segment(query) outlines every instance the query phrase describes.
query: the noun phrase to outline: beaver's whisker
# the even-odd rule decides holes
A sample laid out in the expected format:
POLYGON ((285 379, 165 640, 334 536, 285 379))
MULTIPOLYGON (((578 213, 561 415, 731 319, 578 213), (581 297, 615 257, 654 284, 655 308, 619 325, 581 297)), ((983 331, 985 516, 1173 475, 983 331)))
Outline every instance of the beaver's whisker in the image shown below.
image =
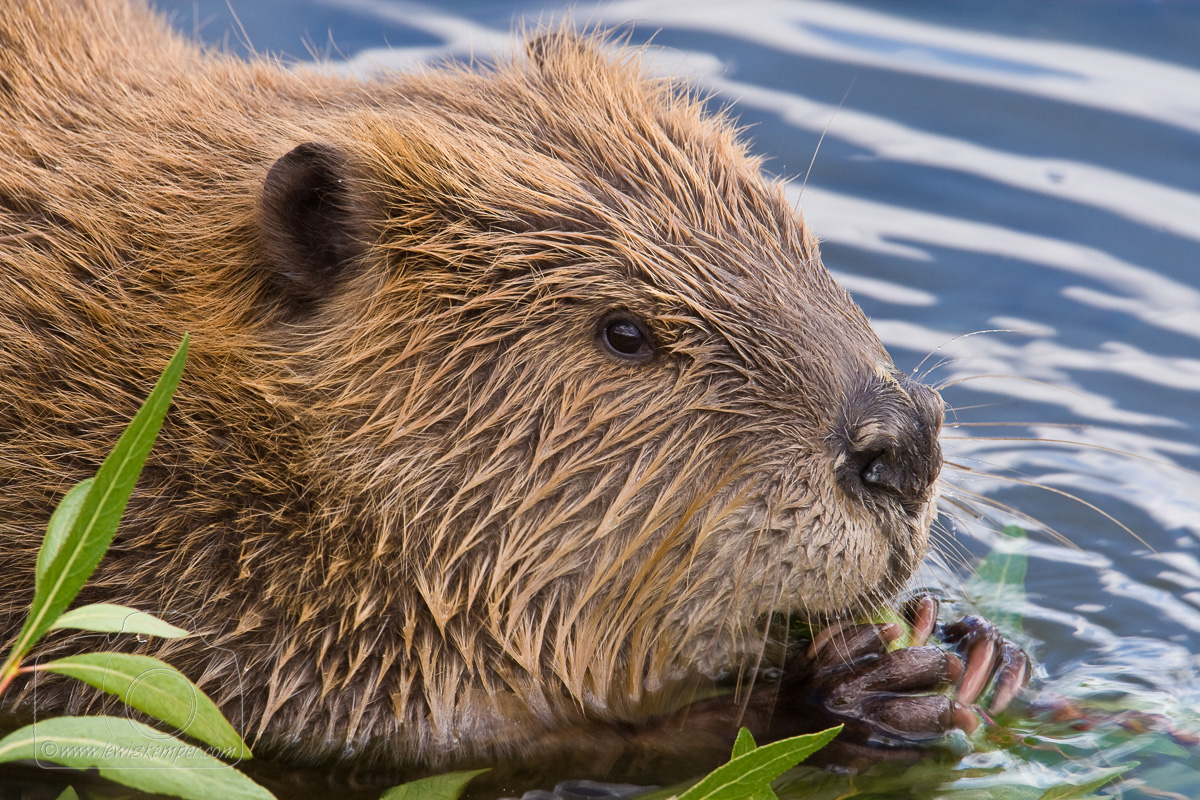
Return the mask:
MULTIPOLYGON (((963 421, 958 421, 944 424, 943 428, 956 428, 977 427, 981 428, 994 427, 1036 427, 1059 428, 1086 430, 1095 429, 1100 427, 1089 423, 1063 423, 1024 421, 971 422, 963 421)), ((954 411, 968 410, 986 407, 993 407, 997 404, 983 404, 974 406, 954 407, 954 411)), ((1044 441, 1040 439, 1014 437, 1013 441, 1044 441)), ((962 439, 968 439, 972 437, 956 437, 962 439)), ((939 437, 943 440, 949 437, 939 437)))
POLYGON ((984 334, 999 333, 1016 333, 1020 332, 1012 329, 993 329, 989 330, 982 330, 966 333, 948 340, 931 351, 915 366, 911 372, 914 380, 924 382, 925 377, 936 367, 930 369, 922 373, 921 368, 931 357, 950 345, 967 338, 984 334))
POLYGON ((972 381, 984 379, 999 379, 1018 382, 1028 383, 1052 389, 1081 398, 1085 398, 1084 394, 1048 381, 1009 374, 1002 374, 991 373, 966 376, 955 379, 951 379, 933 386, 936 391, 941 392, 948 388, 956 386, 972 381))
MULTIPOLYGON (((755 669, 750 673, 748 685, 739 708, 738 720, 739 724, 746 714, 756 681, 776 627, 775 622, 769 615, 762 628, 756 660, 755 669)), ((775 596, 772 606, 779 607, 785 597, 786 577, 782 570, 775 570, 776 579, 775 596)), ((781 654, 786 654, 788 639, 790 632, 790 611, 784 617, 782 639, 779 644, 781 654)), ((779 665, 782 669, 785 662, 781 661, 779 665)))
POLYGON ((797 207, 802 196, 808 180, 810 176, 823 141, 838 113, 843 107, 854 85, 857 76, 853 76, 838 105, 834 110, 826 124, 818 140, 808 166, 805 172, 801 187, 797 195, 797 207))
MULTIPOLYGON (((971 503, 1004 513, 1023 522, 1027 528, 1044 532, 1054 541, 1069 549, 1080 551, 1081 549, 1067 537, 1049 525, 1020 511, 1012 506, 979 493, 958 486, 948 490, 959 494, 958 500, 964 503, 971 503)), ((996 523, 1000 522, 974 508, 980 519, 996 523)), ((1045 488, 1031 482, 1013 481, 1040 488, 1045 488)), ((1058 492, 1071 499, 1079 500, 1066 492, 1058 492)), ((1003 476, 988 475, 1003 480, 1003 476)))
MULTIPOLYGON (((951 530, 939 522, 938 536, 934 539, 936 547, 931 548, 929 556, 952 574, 970 574, 979 562, 962 543, 960 538, 951 530)), ((953 509, 942 510, 946 517, 953 523, 964 523, 963 514, 980 523, 995 528, 1003 527, 1003 522, 968 499, 948 498, 943 498, 953 509)), ((1043 530, 1047 527, 1027 516, 1024 521, 1043 530)), ((1017 513, 1012 509, 1000 503, 1002 507, 998 509, 1009 515, 1017 513)))
MULTIPOLYGON (((982 477, 996 479, 1033 487, 1064 496, 1100 513, 1153 552, 1153 548, 1138 535, 1111 516, 1101 511, 1095 506, 1070 492, 1038 483, 1033 477, 1020 472, 968 456, 973 462, 997 469, 1006 469, 1020 476, 1005 475, 999 472, 986 472, 962 463, 946 461, 947 466, 982 477)), ((1091 443, 1070 440, 1048 439, 1025 437, 942 437, 943 440, 958 441, 1030 442, 1072 446, 1110 453, 1134 460, 1138 460, 1158 466, 1170 467, 1191 475, 1200 475, 1199 472, 1170 461, 1154 458, 1133 452, 1091 443)))
POLYGON ((970 410, 989 409, 999 407, 1000 403, 994 402, 989 403, 981 403, 969 405, 947 405, 946 410, 947 415, 953 415, 956 421, 946 426, 962 424, 957 421, 957 413, 970 410))
MULTIPOLYGON (((985 473, 974 470, 968 470, 974 473, 1015 484, 1039 489, 1074 501, 1097 513, 1118 527, 1146 548, 1152 553, 1157 554, 1157 550, 1138 534, 1111 514, 1105 511, 1098 506, 1069 491, 1039 483, 1035 481, 990 473, 985 473)), ((1042 522, 1034 521, 1039 529, 1049 532, 1054 530, 1042 522)), ((1064 542, 1069 543, 1066 538, 1055 532, 1057 538, 1064 542)), ((983 495, 971 492, 967 492, 981 499, 983 495)), ((1080 549, 1072 543, 1072 549, 1080 549)), ((958 491, 967 491, 959 488, 958 491)))
MULTIPOLYGON (((964 556, 957 553, 949 555, 945 554, 939 549, 931 549, 928 558, 930 561, 946 571, 954 574, 963 573, 969 573, 973 563, 964 556)), ((939 545, 948 543, 943 540, 939 545)))
MULTIPOLYGON (((962 567, 969 567, 969 553, 963 545, 949 528, 940 520, 935 520, 930 529, 930 539, 934 546, 930 551, 930 555, 936 557, 941 560, 943 566, 951 567, 952 563, 962 567)), ((967 510, 956 500, 948 501, 957 507, 967 510)))
MULTIPOLYGON (((1110 453, 1134 460, 1174 469, 1191 475, 1200 476, 1200 472, 1168 460, 1154 458, 1146 455, 1094 443, 1063 439, 1053 439, 1037 437, 970 436, 942 436, 940 441, 999 442, 1012 442, 1039 443, 1072 446, 1110 453)), ((1057 427, 1075 427, 1068 424, 1062 424, 1057 427)), ((961 469, 970 469, 964 466, 954 465, 961 469)), ((1011 423, 1019 426, 1025 423, 1011 423)), ((1056 427, 1049 424, 1045 427, 1056 427)))
POLYGON ((933 365, 920 375, 918 379, 923 382, 928 379, 929 376, 942 367, 948 364, 954 363, 960 360, 958 356, 949 356, 949 355, 940 359, 933 365))
MULTIPOLYGON (((960 456, 960 460, 945 460, 944 465, 958 471, 985 478, 1005 479, 1012 476, 1032 482, 1037 480, 1036 476, 1021 471, 1015 468, 994 463, 981 458, 967 455, 960 456), (973 462, 976 466, 971 466, 963 461, 973 462), (993 471, 985 471, 979 467, 987 468, 993 471)), ((1001 438, 996 441, 1025 441, 1034 442, 1042 440, 1021 438, 1009 439, 1001 438)), ((950 484, 952 488, 963 488, 950 484)), ((980 436, 980 440, 987 440, 980 436)))
MULTIPOLYGON (((753 531, 750 546, 746 548, 746 553, 740 564, 734 577, 732 593, 735 597, 740 593, 740 589, 744 582, 751 573, 751 567, 760 545, 765 540, 764 529, 769 523, 770 517, 769 515, 762 525, 753 531)), ((729 622, 730 604, 727 604, 718 620, 714 635, 714 640, 718 639, 729 622)), ((760 608, 765 586, 765 582, 758 587, 758 599, 760 608)), ((740 637, 740 632, 731 631, 740 637)), ((767 511, 770 516, 771 511, 767 511)))
MULTIPOLYGON (((988 517, 975 506, 968 504, 968 500, 957 498, 952 495, 955 487, 948 485, 944 488, 939 505, 944 504, 950 505, 959 512, 961 512, 973 518, 978 522, 995 522, 989 517, 988 517)), ((946 513, 951 515, 950 518, 955 521, 959 521, 958 517, 953 515, 953 512, 947 510, 946 513)), ((955 535, 951 532, 951 536, 955 535)))
MULTIPOLYGON (((756 652, 753 661, 753 665, 749 670, 749 684, 741 699, 739 711, 739 719, 745 715, 758 673, 761 668, 765 657, 770 634, 770 626, 769 621, 763 625, 756 652)), ((741 572, 749 572, 750 562, 761 542, 767 538, 764 534, 774 514, 773 504, 768 501, 768 511, 761 526, 755 532, 746 559, 743 563, 741 572)), ((759 586, 758 595, 758 608, 764 608, 762 601, 767 592, 767 582, 763 581, 759 586)), ((776 587, 776 604, 782 593, 782 587, 776 587)), ((740 574, 737 581, 740 582, 742 576, 740 574)))

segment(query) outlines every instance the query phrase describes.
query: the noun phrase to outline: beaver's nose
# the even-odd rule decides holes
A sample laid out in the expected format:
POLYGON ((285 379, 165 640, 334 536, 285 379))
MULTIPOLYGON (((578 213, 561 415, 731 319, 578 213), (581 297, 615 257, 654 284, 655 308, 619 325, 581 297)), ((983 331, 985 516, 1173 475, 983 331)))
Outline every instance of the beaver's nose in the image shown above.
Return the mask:
POLYGON ((940 471, 942 460, 938 437, 943 417, 943 406, 940 396, 933 390, 904 376, 897 378, 888 376, 872 379, 862 388, 847 396, 835 433, 835 469, 839 483, 844 490, 869 504, 897 500, 912 513, 920 513, 928 501, 930 490, 940 471))

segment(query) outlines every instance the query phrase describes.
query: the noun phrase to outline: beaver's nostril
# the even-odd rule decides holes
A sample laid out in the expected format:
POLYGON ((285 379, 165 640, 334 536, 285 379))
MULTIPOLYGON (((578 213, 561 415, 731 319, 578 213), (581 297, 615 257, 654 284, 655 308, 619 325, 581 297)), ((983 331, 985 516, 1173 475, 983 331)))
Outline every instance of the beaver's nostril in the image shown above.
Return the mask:
POLYGON ((866 499, 887 495, 899 498, 902 502, 923 504, 927 491, 935 480, 940 468, 940 453, 936 445, 915 426, 902 425, 895 430, 884 431, 874 426, 869 446, 859 448, 847 447, 843 486, 866 499), (888 446, 881 447, 885 440, 888 446))
POLYGON ((928 481, 923 480, 922 474, 928 472, 927 468, 922 470, 921 458, 917 456, 904 457, 889 450, 884 450, 873 458, 868 454, 865 458, 859 459, 859 464, 869 459, 859 474, 865 489, 874 492, 890 492, 907 500, 919 501, 921 495, 928 487, 928 481))
POLYGON ((861 473, 862 479, 866 484, 875 485, 885 484, 889 477, 885 474, 887 467, 885 460, 887 456, 886 450, 868 463, 861 473))

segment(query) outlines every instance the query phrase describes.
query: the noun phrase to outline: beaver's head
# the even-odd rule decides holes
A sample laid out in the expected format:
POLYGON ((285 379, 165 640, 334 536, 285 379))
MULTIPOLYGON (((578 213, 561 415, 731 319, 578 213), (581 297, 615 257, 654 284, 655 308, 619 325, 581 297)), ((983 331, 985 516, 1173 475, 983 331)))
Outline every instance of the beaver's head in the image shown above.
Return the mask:
POLYGON ((302 144, 278 159, 266 179, 261 210, 265 247, 292 312, 291 332, 307 345, 303 374, 327 428, 314 432, 323 510, 327 585, 344 584, 357 612, 390 618, 413 663, 454 664, 457 686, 475 679, 518 689, 556 684, 584 705, 630 714, 647 692, 694 669, 712 675, 762 648, 764 618, 775 611, 814 617, 861 612, 898 589, 923 557, 937 493, 941 400, 897 371, 860 310, 822 267, 814 237, 737 138, 734 125, 667 81, 645 77, 634 58, 613 63, 589 43, 558 33, 530 45, 528 62, 491 71, 438 73, 374 93, 378 108, 341 115, 322 141, 302 144))

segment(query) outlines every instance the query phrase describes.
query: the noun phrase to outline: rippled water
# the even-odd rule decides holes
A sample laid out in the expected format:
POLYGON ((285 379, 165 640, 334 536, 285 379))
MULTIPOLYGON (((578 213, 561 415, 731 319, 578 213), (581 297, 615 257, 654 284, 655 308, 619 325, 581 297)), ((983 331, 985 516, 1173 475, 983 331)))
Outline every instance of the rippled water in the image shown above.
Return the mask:
MULTIPOLYGON (((944 546, 931 578, 957 587, 970 562, 989 550, 1002 523, 1034 521, 1058 535, 1035 534, 1030 553, 1025 624, 1042 669, 1044 689, 1169 715, 1173 725, 1195 732, 1200 637, 1200 427, 1200 5, 1132 0, 1082 3, 680 2, 637 1, 575 6, 575 19, 625 27, 634 42, 653 40, 663 69, 688 75, 734 107, 770 170, 793 179, 789 191, 823 241, 823 259, 860 301, 901 368, 927 372, 955 409, 945 436, 958 498, 971 491, 1010 507, 981 522, 948 502, 958 543, 944 546)), ((231 1, 242 27, 232 25, 225 0, 159 2, 184 30, 244 52, 246 36, 261 51, 333 58, 361 70, 509 49, 514 22, 559 17, 561 4, 460 2, 423 5, 382 0, 231 1)), ((1170 750, 1184 738, 1167 735, 1158 755, 1115 749, 1102 758, 1143 761, 1133 776, 1168 796, 1200 796, 1200 760, 1195 749, 1170 750)), ((985 754, 967 762, 1026 771, 1029 781, 1054 781, 1054 770, 985 754)), ((1083 756, 1082 742, 1064 740, 1063 751, 1083 756)))

